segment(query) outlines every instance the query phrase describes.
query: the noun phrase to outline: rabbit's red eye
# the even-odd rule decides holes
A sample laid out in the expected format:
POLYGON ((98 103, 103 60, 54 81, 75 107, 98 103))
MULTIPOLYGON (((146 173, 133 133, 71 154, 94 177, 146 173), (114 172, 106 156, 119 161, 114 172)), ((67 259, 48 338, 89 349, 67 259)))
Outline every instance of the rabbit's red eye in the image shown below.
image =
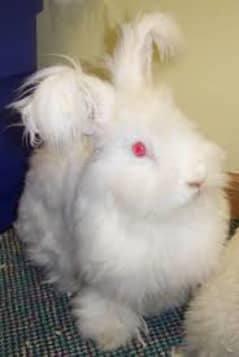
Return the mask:
POLYGON ((146 147, 144 143, 140 141, 135 142, 132 146, 132 151, 134 155, 138 157, 142 157, 146 155, 146 147))

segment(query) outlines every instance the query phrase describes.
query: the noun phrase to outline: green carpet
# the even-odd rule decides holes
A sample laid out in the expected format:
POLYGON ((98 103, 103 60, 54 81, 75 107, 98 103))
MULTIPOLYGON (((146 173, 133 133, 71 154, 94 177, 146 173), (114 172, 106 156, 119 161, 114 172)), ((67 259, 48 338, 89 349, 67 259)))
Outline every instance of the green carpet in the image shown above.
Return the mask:
MULTIPOLYGON (((145 338, 146 346, 142 347, 139 343, 133 342, 126 347, 111 353, 103 353, 97 349, 93 343, 83 341, 79 335, 70 312, 69 300, 67 296, 57 293, 52 286, 44 283, 44 277, 41 271, 31 265, 25 258, 21 244, 12 230, 0 236, 0 357, 60 357, 75 356, 79 357, 86 356, 108 357, 133 356, 137 357, 168 356, 167 352, 174 346, 180 343, 182 339, 182 326, 183 310, 177 309, 147 320, 151 334, 145 338)), ((231 229, 235 229, 238 224, 234 222, 231 229)))

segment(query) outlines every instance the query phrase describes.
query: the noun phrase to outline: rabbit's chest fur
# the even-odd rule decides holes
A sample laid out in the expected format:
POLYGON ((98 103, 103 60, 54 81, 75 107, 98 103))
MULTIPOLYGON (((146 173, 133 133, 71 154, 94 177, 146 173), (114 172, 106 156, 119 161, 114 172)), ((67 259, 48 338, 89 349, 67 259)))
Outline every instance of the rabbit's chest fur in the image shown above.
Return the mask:
MULTIPOLYGON (((138 304, 142 309, 148 301, 154 301, 154 297, 163 304, 159 309, 177 304, 189 289, 204 281, 212 270, 216 262, 224 240, 227 222, 220 217, 227 212, 225 199, 219 194, 214 197, 199 199, 197 204, 172 218, 165 221, 158 218, 136 218, 118 212, 116 208, 107 203, 99 205, 93 202, 89 205, 88 198, 83 204, 84 212, 76 225, 76 231, 80 232, 78 238, 77 259, 80 264, 80 269, 87 280, 91 283, 121 298, 138 304), (161 296, 161 300, 157 297, 161 296)), ((80 212, 80 206, 85 197, 79 194, 77 211, 80 212)), ((151 311, 151 305, 146 309, 151 311)))
POLYGON ((94 187, 85 189, 80 180, 81 169, 84 165, 84 159, 77 167, 75 159, 65 158, 65 161, 53 158, 47 159, 37 154, 33 161, 31 170, 28 176, 27 185, 21 206, 18 224, 24 236, 29 235, 29 240, 33 240, 34 232, 39 231, 37 224, 39 217, 32 216, 32 212, 36 212, 36 205, 42 204, 41 222, 43 212, 48 218, 49 223, 45 228, 47 232, 53 229, 53 236, 54 244, 47 241, 47 246, 57 247, 62 261, 74 264, 74 267, 87 282, 113 295, 138 305, 140 309, 152 310, 148 303, 155 305, 155 298, 161 309, 178 303, 188 289, 203 281, 211 271, 217 260, 226 234, 228 213, 226 201, 220 191, 215 194, 200 198, 190 206, 176 212, 171 218, 163 219, 156 217, 136 217, 131 212, 123 211, 118 206, 117 202, 104 192, 100 195, 94 192, 94 187), (60 227, 59 231, 55 231, 55 226, 60 227), (59 225, 54 224, 59 221, 59 225))

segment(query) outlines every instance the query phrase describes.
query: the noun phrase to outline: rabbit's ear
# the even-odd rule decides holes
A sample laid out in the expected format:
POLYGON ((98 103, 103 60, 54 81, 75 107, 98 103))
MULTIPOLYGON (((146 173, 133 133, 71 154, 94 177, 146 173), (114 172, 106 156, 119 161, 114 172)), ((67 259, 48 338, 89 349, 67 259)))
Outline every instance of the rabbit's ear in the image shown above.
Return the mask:
POLYGON ((88 75, 83 72, 80 66, 77 65, 73 67, 63 66, 54 66, 39 71, 27 80, 24 86, 25 93, 31 91, 30 95, 27 95, 22 99, 12 104, 12 108, 21 113, 26 132, 29 136, 31 145, 37 144, 39 140, 44 142, 53 148, 59 148, 71 140, 76 135, 78 136, 91 134, 94 130, 94 127, 110 119, 114 98, 114 92, 111 85, 93 76, 88 75))
POLYGON ((131 24, 126 24, 121 27, 121 37, 113 55, 113 57, 109 62, 109 66, 111 70, 114 84, 120 87, 137 87, 151 81, 151 72, 153 48, 153 44, 155 43, 159 52, 161 60, 167 57, 171 57, 175 56, 182 46, 182 34, 178 29, 174 21, 167 15, 159 13, 154 13, 145 15, 131 24))

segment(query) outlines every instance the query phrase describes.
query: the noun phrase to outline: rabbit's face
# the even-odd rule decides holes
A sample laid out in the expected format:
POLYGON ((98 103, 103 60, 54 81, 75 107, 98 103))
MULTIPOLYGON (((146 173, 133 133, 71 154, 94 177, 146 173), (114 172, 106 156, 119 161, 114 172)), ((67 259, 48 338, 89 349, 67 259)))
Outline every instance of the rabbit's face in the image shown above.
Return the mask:
POLYGON ((103 191, 111 192, 114 199, 125 209, 133 210, 136 214, 145 215, 149 214, 168 215, 174 210, 197 199, 209 190, 223 185, 224 181, 221 165, 223 154, 217 146, 205 140, 174 106, 172 102, 164 97, 145 94, 140 98, 137 94, 133 98, 125 97, 120 99, 116 108, 115 117, 111 124, 104 132, 104 140, 99 140, 97 153, 94 163, 98 168, 97 180, 101 183, 103 191))

